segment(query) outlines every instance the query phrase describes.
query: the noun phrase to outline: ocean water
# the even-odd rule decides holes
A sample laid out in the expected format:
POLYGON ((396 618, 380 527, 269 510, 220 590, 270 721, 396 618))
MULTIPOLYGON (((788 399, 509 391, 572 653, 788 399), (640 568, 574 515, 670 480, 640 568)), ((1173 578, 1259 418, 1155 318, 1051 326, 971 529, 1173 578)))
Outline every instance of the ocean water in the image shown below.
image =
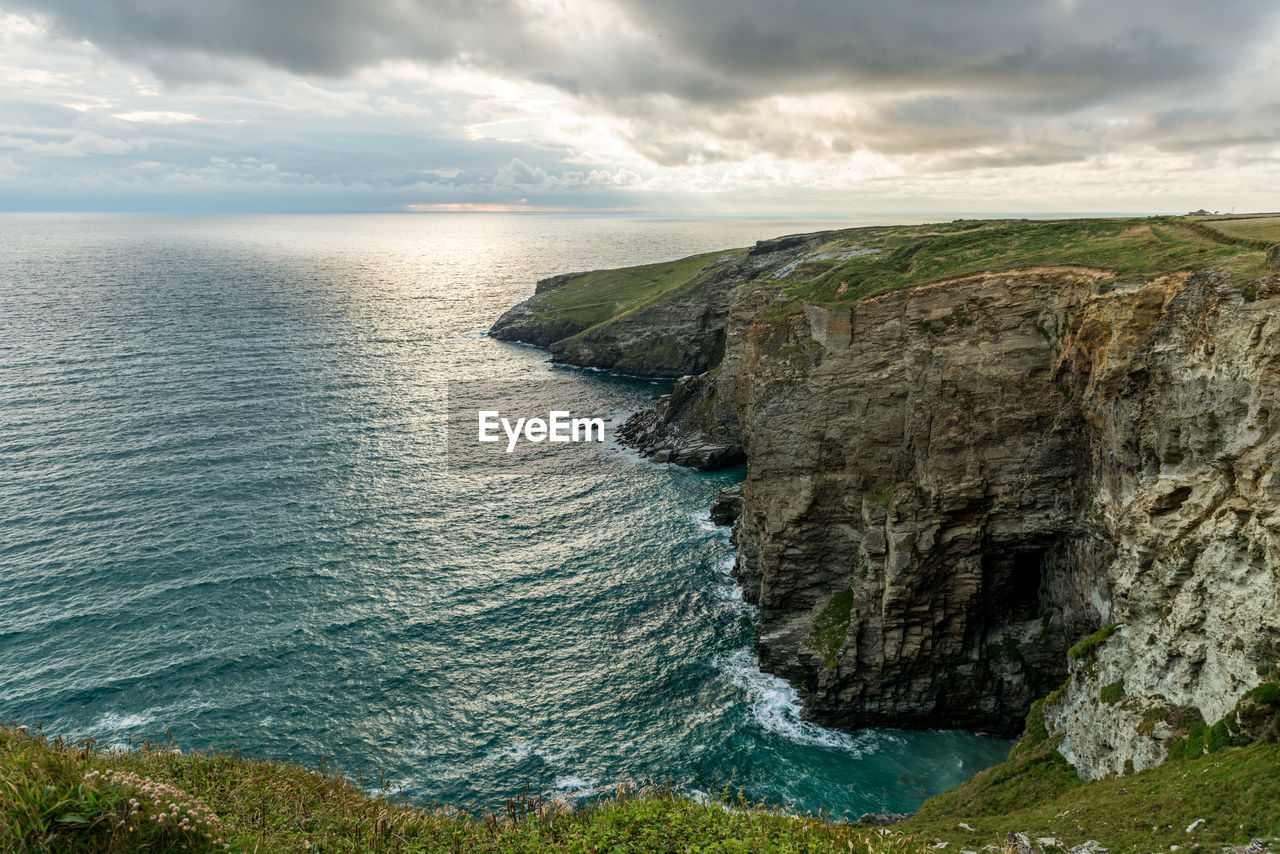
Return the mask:
POLYGON ((724 532, 706 523, 706 505, 742 472, 708 474, 649 463, 611 443, 525 446, 509 457, 450 435, 447 420, 489 400, 521 416, 558 408, 617 421, 646 404, 662 384, 549 365, 542 350, 492 341, 482 334, 501 311, 529 294, 536 279, 556 272, 650 262, 833 224, 466 214, 327 216, 0 215, 0 718, 121 746, 170 731, 179 744, 335 767, 372 785, 384 778, 412 799, 492 808, 523 789, 578 801, 623 782, 666 781, 692 793, 729 790, 795 810, 855 816, 870 810, 904 810, 1003 758, 1009 743, 960 732, 833 731, 804 720, 793 689, 756 669, 751 648, 751 615, 728 575, 733 557, 724 532))

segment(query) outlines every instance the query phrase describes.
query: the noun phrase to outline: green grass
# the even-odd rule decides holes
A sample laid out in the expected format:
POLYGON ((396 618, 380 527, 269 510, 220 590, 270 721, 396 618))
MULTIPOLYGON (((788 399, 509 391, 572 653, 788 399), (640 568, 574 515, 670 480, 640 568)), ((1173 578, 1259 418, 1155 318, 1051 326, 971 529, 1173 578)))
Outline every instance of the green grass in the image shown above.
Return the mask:
POLYGON ((1068 651, 1068 657, 1077 660, 1091 660, 1096 657, 1098 648, 1120 628, 1122 624, 1114 623, 1101 629, 1073 645, 1068 651))
MULTIPOLYGON (((1234 710, 1210 728, 1196 710, 1182 707, 1165 709, 1151 720, 1165 720, 1187 735, 1172 740, 1169 760, 1153 769, 1085 784, 1057 750, 1058 742, 1046 729, 1043 708, 1056 700, 1053 695, 1032 705, 1022 738, 1011 749, 1008 760, 925 802, 915 818, 896 827, 923 840, 940 839, 960 849, 976 849, 1013 831, 1027 834, 1031 839, 1052 837, 1071 846, 1094 838, 1113 851, 1153 851, 1178 845, 1185 851, 1215 850, 1225 845, 1240 845, 1257 838, 1280 842, 1280 733, 1280 683, 1264 683, 1246 694, 1234 710), (1186 829, 1200 819, 1206 819, 1189 834, 1186 829)), ((1102 688, 1102 702, 1117 702, 1124 698, 1122 681, 1102 688)))
POLYGON ((1053 837, 1073 846, 1094 838, 1114 852, 1169 850, 1170 845, 1180 845, 1183 852, 1217 850, 1220 846, 1244 844, 1255 838, 1277 839, 1280 832, 1280 746, 1260 743, 1246 748, 1229 748, 1194 759, 1174 760, 1145 772, 1084 784, 1057 751, 1047 746, 983 772, 964 784, 924 803, 916 817, 896 828, 925 840, 936 838, 949 842, 949 850, 978 849, 1015 831, 1032 837, 1053 837), (1185 830, 1199 819, 1206 819, 1191 834, 1185 830), (969 832, 958 826, 963 822, 974 829, 969 832))
POLYGON ((1273 244, 1280 243, 1280 215, 1271 214, 1258 216, 1213 218, 1206 223, 1218 231, 1240 238, 1266 241, 1273 244))
MULTIPOLYGON (((1021 220, 960 220, 948 223, 851 229, 833 233, 830 240, 812 254, 832 253, 833 257, 799 262, 785 277, 776 278, 776 269, 760 272, 759 285, 781 285, 788 300, 776 306, 773 314, 780 318, 796 313, 800 302, 837 308, 896 289, 979 273, 1039 267, 1071 266, 1102 270, 1119 280, 1145 280, 1167 273, 1215 268, 1224 271, 1238 287, 1249 288, 1252 281, 1266 274, 1265 253, 1273 229, 1280 229, 1280 216, 1224 219, 1169 217, 1037 221, 1021 220), (879 251, 841 259, 838 254, 855 248, 879 251)), ((723 256, 741 257, 747 249, 700 254, 671 262, 585 273, 546 295, 536 311, 546 322, 567 321, 583 331, 633 313, 693 284, 723 256)))
POLYGON ((731 250, 698 255, 673 261, 641 266, 589 272, 572 280, 548 295, 540 310, 544 314, 565 318, 589 327, 640 309, 690 284, 724 255, 741 256, 747 250, 731 250))
POLYGON ((843 233, 820 250, 832 253, 855 246, 880 249, 876 254, 802 265, 784 281, 789 295, 806 302, 828 305, 844 305, 895 289, 983 272, 1039 267, 1074 266, 1104 270, 1121 279, 1146 279, 1166 273, 1218 267, 1241 283, 1264 274, 1264 253, 1255 247, 1229 245, 1224 238, 1196 230, 1193 222, 1177 217, 1115 219, 958 221, 954 223, 859 229, 843 233))
POLYGON ((1114 706, 1126 697, 1123 679, 1104 686, 1100 689, 1099 700, 1104 703, 1114 706))
POLYGON ((662 787, 621 791, 581 811, 526 798, 511 803, 501 815, 476 816, 446 808, 421 808, 390 797, 372 797, 350 781, 291 765, 245 760, 229 754, 174 754, 169 745, 147 744, 125 753, 51 740, 10 728, 0 728, 0 852, 164 852, 171 851, 318 852, 745 852, 916 852, 923 847, 900 836, 766 810, 744 802, 699 803, 662 787), (176 826, 169 803, 199 811, 200 824, 193 830, 176 826))
POLYGON ((824 666, 828 668, 836 667, 838 653, 849 629, 854 598, 852 589, 845 589, 834 595, 823 608, 815 619, 813 631, 808 639, 808 646, 824 655, 824 666))
POLYGON ((898 482, 886 482, 873 484, 865 491, 865 497, 874 503, 879 505, 887 510, 893 509, 894 500, 900 491, 915 488, 915 484, 909 481, 902 481, 898 482))
POLYGON ((0 852, 309 852, 628 852, 766 852, 770 854, 797 852, 919 852, 940 838, 952 851, 1002 844, 1011 830, 1074 844, 1095 838, 1114 852, 1164 850, 1174 843, 1191 852, 1280 836, 1280 745, 1229 747, 1125 777, 1085 784, 1054 748, 1034 707, 1024 736, 1006 762, 923 804, 917 817, 886 832, 773 811, 741 801, 699 803, 666 788, 626 789, 578 811, 527 797, 511 802, 502 813, 477 816, 453 809, 416 807, 392 796, 373 797, 349 780, 296 766, 243 759, 231 754, 174 753, 170 744, 144 744, 129 752, 106 750, 0 727, 0 852), (156 820, 161 813, 172 815, 171 803, 195 813, 195 828, 175 827, 176 819, 156 820), (1185 829, 1200 818, 1207 819, 1189 835, 1185 829))

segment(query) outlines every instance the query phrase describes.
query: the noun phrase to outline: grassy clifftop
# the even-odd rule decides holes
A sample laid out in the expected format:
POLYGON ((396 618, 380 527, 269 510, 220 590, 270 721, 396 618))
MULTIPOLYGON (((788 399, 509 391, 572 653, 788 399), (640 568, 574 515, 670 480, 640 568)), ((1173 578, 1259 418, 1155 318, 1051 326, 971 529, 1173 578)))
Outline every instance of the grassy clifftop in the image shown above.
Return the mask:
POLYGON ((1056 839, 1072 847, 1093 838, 1113 852, 1156 851, 1217 851, 1263 839, 1266 850, 1280 850, 1280 748, 1271 743, 1229 749, 1194 759, 1175 760, 1141 773, 1085 784, 1055 749, 1036 750, 1012 759, 925 803, 916 817, 894 829, 923 840, 947 840, 952 848, 976 850, 1015 831, 1032 839, 1056 839))
POLYGON ((786 275, 778 277, 790 295, 807 302, 828 305, 846 305, 863 298, 901 288, 984 272, 1039 267, 1076 266, 1109 271, 1118 279, 1146 279, 1170 272, 1220 268, 1240 285, 1265 274, 1265 242, 1256 236, 1244 240, 1217 230, 1217 224, 1179 217, 1117 219, 956 221, 952 223, 849 230, 841 233, 786 275), (856 248, 876 251, 846 257, 856 248))
POLYGON ((245 760, 231 755, 177 754, 167 745, 146 745, 133 752, 106 751, 49 740, 16 729, 0 728, 0 852, 319 852, 685 852, 865 852, 869 854, 921 851, 923 846, 895 835, 736 805, 703 804, 661 789, 622 792, 588 809, 575 811, 535 800, 511 805, 504 814, 477 817, 449 808, 422 808, 388 797, 372 797, 350 781, 291 765, 245 760))
MULTIPOLYGON (((759 272, 754 282, 782 285, 788 295, 806 302, 837 307, 896 289, 983 272, 1038 267, 1077 266, 1110 271, 1118 279, 1149 278, 1171 272, 1219 267, 1240 285, 1269 272, 1265 265, 1266 248, 1280 241, 1280 215, 1239 216, 1232 218, 1174 217, 1050 220, 960 220, 949 223, 848 229, 827 233, 827 241, 799 261, 759 272)), ((745 250, 700 255, 667 263, 586 273, 546 298, 537 309, 547 315, 574 321, 581 328, 603 323, 683 289, 724 256, 739 257, 745 250)))
POLYGON ((585 329, 644 307, 694 282, 701 273, 718 262, 744 254, 745 250, 730 250, 693 256, 668 262, 640 266, 588 272, 573 278, 560 287, 548 293, 539 306, 538 312, 571 321, 578 327, 585 329))
POLYGON ((1255 279, 1280 269, 1280 259, 1268 268, 1267 251, 1280 237, 1280 216, 1222 218, 1164 217, 1040 221, 1020 220, 960 221, 919 225, 857 228, 788 236, 759 242, 753 248, 708 253, 663 263, 559 276, 540 283, 536 294, 500 316, 489 333, 499 339, 548 346, 556 361, 646 376, 677 376, 701 373, 716 365, 723 351, 728 314, 738 288, 756 286, 781 295, 770 317, 795 315, 804 303, 837 308, 896 289, 981 273, 1043 267, 1084 267, 1108 272, 1117 281, 1147 280, 1168 273, 1216 268, 1251 299, 1261 291, 1255 279))
MULTIPOLYGON (((148 745, 127 754, 67 743, 0 727, 0 852, 35 852, 515 852, 850 852, 873 853, 1005 849, 1011 831, 1036 840, 1051 837, 1070 847, 1095 839, 1112 852, 1166 850, 1207 851, 1260 839, 1274 847, 1280 837, 1280 747, 1271 743, 1228 749, 1113 780, 1084 785, 1055 752, 1038 745, 925 804, 918 817, 886 831, 787 815, 741 804, 700 803, 663 789, 625 791, 579 811, 535 801, 513 804, 503 814, 477 817, 449 808, 421 808, 390 797, 373 797, 350 781, 290 765, 247 760, 225 754, 178 754, 166 745, 148 745)), ((1034 850, 1066 850, 1038 842, 1034 850)))

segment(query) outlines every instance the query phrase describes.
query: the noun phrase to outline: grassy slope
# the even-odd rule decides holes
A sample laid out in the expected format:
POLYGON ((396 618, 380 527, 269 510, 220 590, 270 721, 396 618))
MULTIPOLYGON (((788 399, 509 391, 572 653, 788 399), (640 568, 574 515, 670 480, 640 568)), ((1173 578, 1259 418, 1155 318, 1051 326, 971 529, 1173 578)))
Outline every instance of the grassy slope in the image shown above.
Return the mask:
POLYGON ((1228 245, 1190 227, 1182 217, 1123 219, 957 221, 952 223, 851 230, 821 249, 832 253, 855 246, 883 250, 877 253, 841 260, 816 261, 800 265, 785 281, 789 294, 807 302, 844 306, 865 297, 899 288, 982 272, 1044 266, 1077 266, 1106 270, 1121 279, 1149 278, 1163 273, 1219 267, 1241 283, 1264 274, 1264 253, 1256 248, 1228 245))
MULTIPOLYGON (((1012 832, 1026 833, 1032 839, 1049 837, 1075 845, 1093 837, 1115 851, 1148 851, 1175 846, 1194 851, 1246 844, 1257 838, 1280 843, 1280 683, 1271 680, 1244 694, 1235 709, 1210 729, 1201 723, 1189 725, 1186 740, 1172 742, 1170 756, 1179 757, 1147 771, 1085 785, 1055 747, 1058 742, 1046 731, 1043 706, 1052 699, 1033 704, 1022 739, 1014 746, 1007 761, 924 803, 916 817, 898 828, 924 839, 941 839, 963 848, 1012 832)), ((1073 646, 1069 653, 1074 659, 1089 657, 1114 629, 1114 625, 1073 646)))
POLYGON ((569 811, 533 802, 512 806, 506 815, 478 818, 451 810, 418 808, 389 798, 371 797, 351 782, 288 765, 245 760, 229 755, 176 755, 166 747, 153 747, 130 753, 102 752, 37 738, 12 729, 0 728, 0 852, 219 851, 228 846, 234 851, 417 852, 657 852, 712 851, 739 852, 903 852, 923 850, 921 846, 892 834, 883 837, 872 831, 749 808, 701 804, 660 789, 616 796, 589 810, 569 811), (171 801, 181 804, 181 812, 204 805, 219 817, 194 831, 174 827, 175 820, 157 821, 154 814, 167 811, 171 801), (126 786, 102 780, 107 770, 136 773, 150 782, 126 786), (164 791, 158 810, 142 787, 169 784, 182 792, 164 791), (131 814, 130 798, 139 800, 140 811, 131 814))
POLYGON ((1207 224, 1219 231, 1234 236, 1249 239, 1258 239, 1274 243, 1280 242, 1280 215, 1271 214, 1242 217, 1235 217, 1213 218, 1208 220, 1207 224))
POLYGON ((506 814, 479 818, 447 809, 423 809, 386 797, 371 797, 349 781, 290 765, 244 760, 230 755, 178 754, 153 746, 127 754, 86 749, 0 727, 0 851, 218 851, 439 852, 842 852, 916 852, 941 839, 952 851, 1002 844, 1010 830, 1074 844, 1095 838, 1112 851, 1208 850, 1257 838, 1280 839, 1280 745, 1264 744, 1229 749, 1117 779, 1083 785, 1058 754, 1044 745, 1019 751, 1008 761, 925 803, 918 816, 887 833, 751 808, 701 804, 660 789, 617 795, 589 809, 571 811, 530 802, 511 806, 506 814), (171 784, 161 799, 161 811, 174 799, 185 809, 204 805, 219 818, 194 832, 153 820, 154 808, 141 785, 171 784), (134 773, 149 782, 130 786, 102 780, 108 770, 134 773), (131 815, 130 798, 139 799, 141 810, 131 815))
POLYGON ((917 817, 896 828, 924 839, 939 838, 950 842, 952 847, 976 849, 1015 830, 1031 837, 1052 837, 1073 845, 1094 838, 1113 851, 1168 850, 1171 844, 1189 851, 1244 844, 1255 838, 1280 839, 1280 745, 1258 744, 1248 747, 1227 749, 1192 760, 1170 761, 1152 770, 1084 785, 1055 750, 1042 750, 989 769, 967 782, 923 804, 917 817), (1200 819, 1205 819, 1189 834, 1186 829, 1200 819), (961 821, 974 829, 968 832, 959 827, 961 821))
MULTIPOLYGON (((1077 266, 1107 270, 1120 279, 1150 278, 1165 273, 1215 267, 1224 270, 1240 285, 1265 274, 1263 241, 1280 241, 1280 216, 1226 219, 1163 217, 1117 219, 959 221, 911 226, 873 227, 840 231, 814 255, 858 248, 881 251, 844 259, 838 257, 802 262, 780 280, 770 271, 761 275, 761 284, 784 284, 787 293, 798 301, 833 306, 849 305, 863 298, 900 288, 981 272, 1045 266, 1077 266), (1232 245, 1232 241, 1251 241, 1251 245, 1232 245)), ((744 249, 703 254, 671 262, 587 273, 550 294, 540 308, 541 315, 569 319, 590 327, 633 312, 691 284, 722 255, 742 255, 744 249)))
POLYGON ((698 255, 673 261, 641 266, 588 272, 549 294, 540 309, 541 313, 564 317, 591 326, 636 310, 692 283, 705 270, 725 255, 742 255, 746 250, 732 250, 698 255))

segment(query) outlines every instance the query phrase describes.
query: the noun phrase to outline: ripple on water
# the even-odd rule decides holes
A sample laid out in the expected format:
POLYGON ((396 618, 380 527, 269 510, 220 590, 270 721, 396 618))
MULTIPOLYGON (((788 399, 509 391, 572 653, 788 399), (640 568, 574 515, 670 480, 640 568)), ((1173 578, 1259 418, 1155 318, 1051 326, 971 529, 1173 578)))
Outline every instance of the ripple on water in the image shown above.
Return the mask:
POLYGON ((464 378, 532 416, 558 407, 620 421, 661 392, 665 384, 550 366, 543 350, 494 342, 479 332, 547 274, 661 260, 805 229, 805 224, 443 215, 295 217, 0 216, 0 602, 0 716, 119 744, 171 730, 179 742, 333 767, 402 787, 410 797, 491 808, 528 790, 577 802, 624 782, 667 781, 687 791, 717 791, 728 782, 753 798, 833 813, 913 808, 926 794, 998 759, 1006 744, 960 734, 828 731, 804 719, 791 686, 754 668, 752 609, 734 583, 728 530, 711 525, 706 507, 734 474, 709 475, 651 462, 618 445, 546 447, 520 455, 478 455, 446 444, 445 408, 464 378))

